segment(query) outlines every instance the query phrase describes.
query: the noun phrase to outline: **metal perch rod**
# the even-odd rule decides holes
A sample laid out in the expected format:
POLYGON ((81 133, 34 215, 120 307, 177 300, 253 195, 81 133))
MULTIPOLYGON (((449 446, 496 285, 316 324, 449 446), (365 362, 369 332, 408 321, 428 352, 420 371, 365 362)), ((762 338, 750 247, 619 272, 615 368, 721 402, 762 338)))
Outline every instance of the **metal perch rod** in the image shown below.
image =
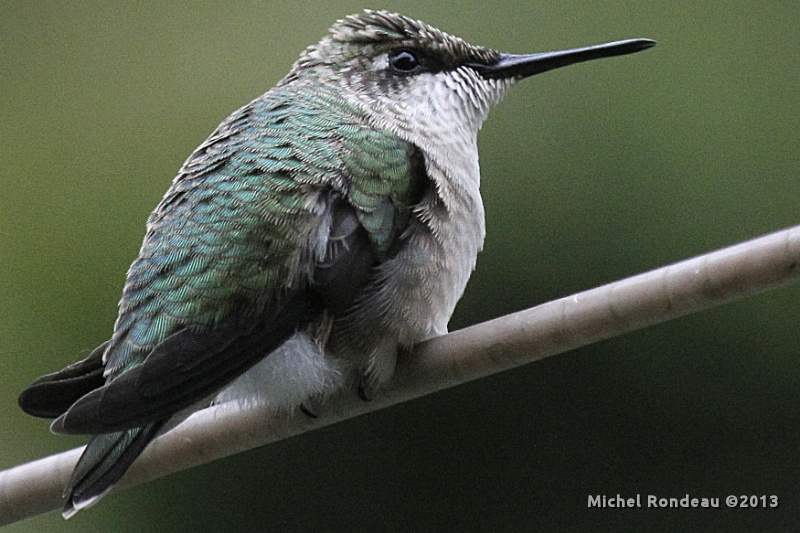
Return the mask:
MULTIPOLYGON (((131 486, 382 408, 619 335, 696 312, 789 283, 798 277, 800 258, 800 225, 772 234, 528 309, 460 330, 417 345, 410 357, 401 358, 393 383, 370 402, 360 401, 355 394, 340 394, 326 402, 318 417, 277 415, 260 406, 242 408, 236 403, 219 405, 197 412, 170 432, 155 440, 130 469, 119 486, 131 486)), ((61 491, 82 449, 78 448, 0 472, 0 526, 61 507, 61 491)))

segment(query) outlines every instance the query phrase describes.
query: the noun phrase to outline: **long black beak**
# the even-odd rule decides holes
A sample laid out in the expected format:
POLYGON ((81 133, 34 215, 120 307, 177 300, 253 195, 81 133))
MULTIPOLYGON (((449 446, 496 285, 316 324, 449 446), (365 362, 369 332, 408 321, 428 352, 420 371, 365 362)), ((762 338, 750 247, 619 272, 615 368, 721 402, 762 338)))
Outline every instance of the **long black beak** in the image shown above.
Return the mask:
POLYGON ((493 64, 488 64, 471 63, 467 65, 488 79, 514 78, 519 79, 527 77, 554 69, 585 61, 602 58, 635 53, 654 46, 656 41, 648 39, 631 39, 626 40, 567 50, 523 55, 509 54, 500 54, 499 60, 493 64))

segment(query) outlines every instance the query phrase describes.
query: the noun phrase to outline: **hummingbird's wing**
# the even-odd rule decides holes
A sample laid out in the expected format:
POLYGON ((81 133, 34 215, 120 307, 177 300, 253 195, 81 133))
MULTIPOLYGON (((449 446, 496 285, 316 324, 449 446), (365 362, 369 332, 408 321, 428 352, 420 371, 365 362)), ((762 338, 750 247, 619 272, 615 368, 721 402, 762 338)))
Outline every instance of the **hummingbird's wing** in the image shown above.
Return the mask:
POLYGON ((53 423, 52 430, 59 433, 107 433, 138 427, 153 421, 163 420, 211 395, 279 346, 300 327, 322 311, 319 302, 312 298, 298 295, 282 306, 278 313, 267 311, 255 319, 226 321, 210 328, 201 329, 183 328, 170 335, 154 348, 143 363, 126 370, 103 386, 81 397, 61 416, 53 423))
MULTIPOLYGON (((224 374, 234 375, 251 361, 262 357, 280 344, 293 322, 302 322, 301 316, 314 313, 312 305, 328 301, 330 309, 335 309, 335 302, 353 288, 361 276, 367 277, 372 259, 365 231, 356 224, 353 210, 341 205, 335 208, 330 234, 330 248, 327 260, 321 263, 315 272, 313 285, 318 288, 318 299, 298 299, 280 308, 273 321, 266 313, 260 319, 236 321, 218 324, 204 332, 182 329, 165 339, 150 354, 144 363, 124 372, 105 386, 81 398, 74 407, 80 418, 85 412, 96 413, 96 418, 85 417, 93 431, 104 431, 93 436, 81 457, 65 489, 64 516, 68 517, 97 501, 112 487, 165 424, 165 419, 150 421, 162 411, 167 419, 181 399, 205 396, 200 390, 217 389, 224 374), (108 428, 124 428, 137 423, 142 425, 108 433, 108 428)), ((80 428, 80 422, 70 422, 69 429, 80 428)))
POLYGON ((94 349, 86 359, 76 362, 57 372, 43 376, 32 383, 20 394, 18 402, 23 410, 30 415, 45 418, 56 418, 65 412, 79 397, 105 384, 103 355, 108 341, 94 349))
MULTIPOLYGON (((373 266, 392 255, 426 179, 423 161, 416 148, 391 133, 368 126, 357 110, 332 95, 271 92, 231 115, 189 159, 148 222, 148 231, 139 256, 130 268, 114 333, 104 350, 106 383, 88 393, 89 377, 51 409, 40 413, 59 415, 69 398, 77 400, 53 423, 53 431, 69 433, 108 433, 134 428, 165 419, 213 394, 283 343, 290 336, 326 309, 335 313, 344 310, 370 278, 373 266)), ((36 405, 36 388, 30 388, 28 406, 36 405)))
POLYGON ((37 381, 19 397, 22 409, 39 416, 58 416, 51 428, 58 433, 94 433, 65 490, 65 517, 101 498, 174 414, 206 399, 264 357, 325 310, 335 315, 346 310, 367 283, 373 283, 374 267, 396 253, 423 189, 430 187, 420 151, 392 133, 369 126, 360 109, 318 89, 311 93, 273 90, 230 116, 192 155, 149 220, 147 233, 139 255, 129 270, 112 338, 80 363, 37 381))

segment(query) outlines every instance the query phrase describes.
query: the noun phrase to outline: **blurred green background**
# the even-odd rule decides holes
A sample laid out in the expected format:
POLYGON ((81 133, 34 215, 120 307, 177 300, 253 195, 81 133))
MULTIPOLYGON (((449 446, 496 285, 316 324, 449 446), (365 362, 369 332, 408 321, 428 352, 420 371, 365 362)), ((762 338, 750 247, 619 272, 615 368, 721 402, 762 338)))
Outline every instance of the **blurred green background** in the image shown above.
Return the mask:
MULTIPOLYGON (((800 386, 797 285, 619 338, 108 496, 101 504, 66 523, 54 512, 11 526, 8 531, 60 531, 467 530, 795 530, 800 516, 800 386), (778 494, 781 507, 767 510, 635 510, 587 509, 588 494, 723 497, 729 494, 778 494)), ((638 55, 589 63, 542 75, 519 85, 491 115, 479 137, 488 237, 476 271, 451 323, 452 330, 795 224, 800 223, 800 6, 797 2, 615 1, 601 2, 386 2, 379 6, 417 17, 477 44, 517 53, 557 49, 633 37, 656 38, 658 47, 638 55)), ((287 71, 302 49, 318 40, 334 20, 366 7, 351 1, 312 2, 21 2, 0 2, 0 255, 0 469, 83 444, 85 439, 50 436, 46 422, 27 417, 16 407, 16 396, 29 381, 81 357, 110 335, 126 269, 138 251, 147 218, 185 158, 227 114, 272 87, 287 71)))

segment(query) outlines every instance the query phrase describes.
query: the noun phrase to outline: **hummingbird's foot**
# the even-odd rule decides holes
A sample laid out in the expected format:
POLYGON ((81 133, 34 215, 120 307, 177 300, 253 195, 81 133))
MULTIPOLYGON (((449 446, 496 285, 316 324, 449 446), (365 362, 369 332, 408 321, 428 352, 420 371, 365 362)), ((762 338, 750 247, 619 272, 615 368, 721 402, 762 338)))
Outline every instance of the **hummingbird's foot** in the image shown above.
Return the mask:
POLYGON ((308 417, 314 419, 318 418, 318 416, 317 412, 313 411, 303 403, 301 403, 300 406, 300 410, 308 417))
POLYGON ((368 402, 372 401, 373 392, 371 387, 366 383, 366 379, 362 376, 359 382, 357 390, 359 396, 362 401, 368 402))
POLYGON ((301 403, 299 407, 302 412, 308 417, 314 419, 318 418, 319 414, 321 411, 322 405, 324 398, 322 394, 316 394, 309 397, 301 403))

